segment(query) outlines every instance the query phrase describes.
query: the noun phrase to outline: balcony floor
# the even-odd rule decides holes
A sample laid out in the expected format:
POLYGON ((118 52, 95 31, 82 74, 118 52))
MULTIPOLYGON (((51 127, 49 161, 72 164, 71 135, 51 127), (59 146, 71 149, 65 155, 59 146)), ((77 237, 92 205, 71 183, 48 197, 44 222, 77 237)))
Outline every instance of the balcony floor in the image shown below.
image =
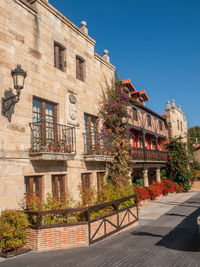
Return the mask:
POLYGON ((51 152, 30 152, 30 160, 41 161, 62 161, 73 160, 75 155, 76 154, 68 153, 51 152))
POLYGON ((93 161, 100 162, 112 162, 114 160, 114 156, 108 155, 84 155, 84 160, 87 161, 91 161, 95 162, 93 161))

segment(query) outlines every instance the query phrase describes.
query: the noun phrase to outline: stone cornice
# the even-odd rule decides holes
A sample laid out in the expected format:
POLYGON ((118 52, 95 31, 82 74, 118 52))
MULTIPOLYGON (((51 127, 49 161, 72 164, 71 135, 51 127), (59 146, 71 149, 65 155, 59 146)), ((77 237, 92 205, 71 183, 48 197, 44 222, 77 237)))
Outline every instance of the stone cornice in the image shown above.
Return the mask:
POLYGON ((25 0, 14 0, 16 3, 20 5, 28 11, 34 15, 38 14, 37 13, 37 8, 36 10, 35 6, 32 5, 25 0))
POLYGON ((113 71, 115 71, 116 67, 115 69, 115 66, 104 60, 103 57, 102 57, 96 53, 94 53, 95 59, 99 60, 99 61, 105 65, 113 71))
POLYGON ((90 37, 86 34, 85 34, 81 31, 79 27, 78 27, 68 19, 61 13, 50 4, 47 1, 43 0, 37 0, 36 3, 41 5, 54 15, 69 27, 90 43, 93 45, 95 45, 96 41, 90 37))

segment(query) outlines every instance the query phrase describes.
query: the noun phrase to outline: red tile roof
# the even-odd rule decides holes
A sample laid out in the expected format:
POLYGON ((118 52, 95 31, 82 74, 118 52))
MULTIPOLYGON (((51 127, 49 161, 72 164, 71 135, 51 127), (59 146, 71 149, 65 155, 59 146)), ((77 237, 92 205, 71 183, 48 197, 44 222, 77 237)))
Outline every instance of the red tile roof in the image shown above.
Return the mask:
POLYGON ((194 146, 193 149, 195 150, 200 148, 200 144, 198 144, 194 146))
POLYGON ((125 85, 126 85, 133 91, 129 93, 133 94, 131 95, 135 95, 137 94, 138 96, 142 96, 144 100, 144 101, 148 101, 150 100, 148 96, 147 95, 145 90, 137 91, 131 82, 131 79, 125 79, 127 80, 122 80, 122 84, 125 85))

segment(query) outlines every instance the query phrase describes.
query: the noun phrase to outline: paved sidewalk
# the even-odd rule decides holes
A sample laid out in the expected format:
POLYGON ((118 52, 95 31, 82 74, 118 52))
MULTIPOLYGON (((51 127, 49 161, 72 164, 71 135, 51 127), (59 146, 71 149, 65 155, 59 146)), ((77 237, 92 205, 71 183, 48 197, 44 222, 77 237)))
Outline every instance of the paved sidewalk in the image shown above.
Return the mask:
POLYGON ((184 202, 190 198, 197 194, 197 192, 189 192, 187 193, 182 193, 176 194, 174 193, 167 196, 161 196, 158 200, 152 201, 147 202, 143 208, 142 206, 139 210, 139 219, 148 220, 148 219, 153 220, 157 219, 158 218, 162 215, 164 214, 174 207, 181 204, 183 202, 184 202))
POLYGON ((6 266, 15 267, 34 267, 38 266, 45 267, 57 267, 62 266, 72 267, 76 266, 95 267, 127 267, 131 266, 138 267, 148 266, 153 267, 169 267, 180 266, 200 267, 199 237, 196 219, 200 214, 200 193, 191 193, 172 195, 154 202, 148 204, 150 208, 144 207, 140 212, 141 224, 113 237, 88 247, 44 252, 33 252, 0 262, 0 267, 6 266))

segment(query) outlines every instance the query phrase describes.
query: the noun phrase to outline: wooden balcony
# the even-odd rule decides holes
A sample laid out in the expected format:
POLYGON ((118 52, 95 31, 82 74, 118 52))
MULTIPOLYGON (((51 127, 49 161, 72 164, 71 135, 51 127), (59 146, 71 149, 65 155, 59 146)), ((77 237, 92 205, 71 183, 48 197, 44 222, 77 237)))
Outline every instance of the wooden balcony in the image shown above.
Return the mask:
POLYGON ((94 161, 109 162, 113 161, 114 157, 112 154, 112 139, 110 135, 95 132, 92 132, 88 133, 84 133, 84 160, 87 161, 94 161))
POLYGON ((168 152, 164 151, 156 150, 152 150, 144 148, 132 148, 131 153, 132 157, 134 161, 152 161, 167 162, 167 158, 168 152))
POLYGON ((30 123, 31 133, 31 137, 30 160, 46 160, 50 161, 54 160, 59 161, 63 161, 73 159, 75 152, 75 128, 47 121, 41 121, 39 122, 30 123))

